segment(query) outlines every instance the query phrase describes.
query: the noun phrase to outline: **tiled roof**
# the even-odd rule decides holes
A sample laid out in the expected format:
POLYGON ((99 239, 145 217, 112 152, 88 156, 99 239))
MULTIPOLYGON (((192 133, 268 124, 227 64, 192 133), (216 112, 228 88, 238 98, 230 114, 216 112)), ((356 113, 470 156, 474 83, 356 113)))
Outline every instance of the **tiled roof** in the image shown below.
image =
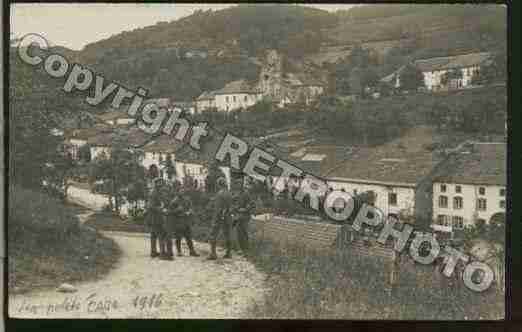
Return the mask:
POLYGON ((439 57, 427 59, 416 60, 414 63, 416 67, 420 70, 424 72, 439 70, 444 70, 458 68, 462 68, 474 66, 483 64, 491 59, 491 54, 487 52, 483 52, 479 53, 473 53, 461 55, 444 57, 439 57))
POLYGON ((104 133, 111 132, 112 129, 107 125, 100 124, 96 124, 96 125, 90 128, 74 129, 65 130, 64 134, 65 138, 69 139, 73 139, 86 140, 90 138, 104 133))
POLYGON ((227 83, 223 88, 222 88, 213 92, 216 94, 224 94, 243 93, 254 93, 256 92, 250 85, 246 80, 238 80, 227 83))
POLYGON ((124 142, 127 146, 136 148, 144 146, 146 143, 152 139, 152 136, 146 133, 142 130, 136 127, 118 130, 110 132, 106 132, 89 138, 87 143, 92 146, 110 146, 117 140, 124 142))
POLYGON ((215 92, 211 91, 210 92, 204 91, 201 95, 196 98, 196 100, 212 100, 214 97, 214 93, 215 92))
POLYGON ((355 148, 349 158, 345 161, 341 163, 334 169, 322 175, 330 179, 344 179, 348 181, 354 181, 358 180, 369 182, 399 183, 414 186, 426 176, 430 174, 434 168, 442 159, 442 158, 424 149, 424 145, 432 143, 431 129, 421 127, 412 129, 403 137, 389 143, 372 148, 355 148))
POLYGON ((182 148, 185 143, 181 142, 170 136, 165 135, 161 135, 146 145, 144 146, 143 150, 149 152, 173 153, 177 151, 182 148))
POLYGON ((505 186, 507 175, 507 147, 505 143, 473 143, 471 147, 463 152, 453 154, 442 166, 440 170, 435 176, 435 180, 439 182, 471 184, 498 185, 505 186))

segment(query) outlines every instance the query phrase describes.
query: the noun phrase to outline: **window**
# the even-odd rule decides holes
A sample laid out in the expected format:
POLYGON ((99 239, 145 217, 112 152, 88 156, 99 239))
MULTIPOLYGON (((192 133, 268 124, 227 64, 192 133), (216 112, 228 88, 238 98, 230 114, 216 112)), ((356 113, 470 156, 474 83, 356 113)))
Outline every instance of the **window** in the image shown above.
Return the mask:
POLYGON ((482 198, 478 199, 477 200, 477 210, 479 210, 483 211, 487 209, 487 203, 486 199, 482 198))
POLYGON ((500 189, 499 195, 503 197, 505 196, 505 189, 500 189))
POLYGON ((464 227, 463 221, 463 217, 459 216, 453 216, 452 219, 452 223, 453 227, 459 229, 463 229, 464 227))
POLYGON ((439 196, 439 207, 442 208, 447 208, 448 206, 448 200, 447 196, 439 196))
POLYGON ((462 209, 463 207, 463 198, 461 197, 454 197, 453 200, 453 209, 462 209))
POLYGON ((505 200, 501 200, 499 203, 500 208, 505 209, 505 200))
POLYGON ((438 215, 437 218, 437 223, 438 225, 449 226, 449 217, 446 215, 438 215))
POLYGON ((446 185, 445 184, 441 184, 440 187, 440 192, 446 192, 446 185))
POLYGON ((244 97, 244 101, 247 102, 248 98, 249 97, 245 95, 244 97))
POLYGON ((395 193, 389 193, 388 196, 388 201, 389 205, 396 206, 397 204, 397 194, 395 193))
POLYGON ((479 187, 479 195, 485 195, 485 187, 479 187))
POLYGON ((455 190, 456 193, 461 193, 462 191, 462 189, 460 185, 456 185, 455 190))
POLYGON ((225 101, 226 99, 226 103, 229 103, 229 96, 226 96, 225 101))
POLYGON ((233 96, 233 102, 236 102, 236 96, 233 96))

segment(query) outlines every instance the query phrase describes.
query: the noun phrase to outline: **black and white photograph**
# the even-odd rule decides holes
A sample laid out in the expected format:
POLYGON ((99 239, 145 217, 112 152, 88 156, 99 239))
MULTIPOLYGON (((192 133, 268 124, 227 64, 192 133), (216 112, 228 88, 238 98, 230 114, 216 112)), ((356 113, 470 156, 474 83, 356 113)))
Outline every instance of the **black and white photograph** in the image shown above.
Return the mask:
POLYGON ((500 3, 236 3, 10 3, 5 7, 6 61, 5 163, 7 261, 5 268, 6 313, 10 319, 219 319, 495 321, 507 318, 506 231, 511 203, 508 182, 508 5, 500 3))

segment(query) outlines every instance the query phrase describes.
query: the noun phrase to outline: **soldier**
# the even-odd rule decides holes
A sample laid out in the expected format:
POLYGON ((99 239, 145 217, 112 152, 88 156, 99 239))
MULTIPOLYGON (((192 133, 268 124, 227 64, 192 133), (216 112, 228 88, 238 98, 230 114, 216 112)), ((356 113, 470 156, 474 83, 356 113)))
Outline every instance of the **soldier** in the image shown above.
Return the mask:
POLYGON ((225 239, 226 253, 223 258, 231 258, 231 243, 230 234, 232 219, 231 221, 232 203, 232 195, 227 190, 226 180, 221 177, 216 182, 218 191, 213 200, 212 213, 212 220, 213 226, 212 226, 210 243, 211 245, 211 252, 208 258, 209 260, 213 260, 217 259, 216 248, 217 242, 217 238, 221 230, 223 230, 225 239))
POLYGON ((192 207, 192 203, 188 197, 182 193, 180 193, 175 195, 168 208, 168 234, 175 234, 176 247, 178 256, 183 256, 181 248, 181 239, 184 237, 188 247, 190 256, 198 257, 200 255, 195 251, 191 235, 191 225, 194 215, 192 207))
POLYGON ((235 218, 234 223, 234 227, 236 227, 237 232, 237 236, 240 248, 243 255, 246 255, 248 252, 248 224, 250 220, 252 214, 256 208, 254 200, 252 196, 249 192, 245 187, 242 181, 237 182, 238 187, 234 195, 234 205, 233 214, 235 218))
POLYGON ((150 235, 151 251, 150 255, 152 258, 160 256, 161 259, 167 256, 165 239, 164 218, 162 208, 162 204, 160 196, 159 190, 155 189, 152 194, 149 203, 147 210, 146 217, 147 223, 150 229, 150 235), (158 253, 157 249, 158 239, 160 252, 158 253))

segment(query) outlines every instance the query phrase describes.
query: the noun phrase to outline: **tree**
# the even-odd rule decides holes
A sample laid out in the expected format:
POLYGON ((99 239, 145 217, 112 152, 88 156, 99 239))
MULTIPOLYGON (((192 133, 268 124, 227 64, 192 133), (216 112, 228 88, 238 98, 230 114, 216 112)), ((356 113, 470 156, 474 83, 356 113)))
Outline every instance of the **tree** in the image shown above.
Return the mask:
POLYGON ((404 69, 400 75, 400 88, 405 91, 417 91, 417 89, 424 86, 424 78, 422 72, 417 68, 413 65, 407 65, 404 69))
POLYGON ((53 160, 46 165, 44 172, 45 191, 52 196, 58 197, 64 200, 67 198, 67 193, 70 186, 70 180, 77 175, 77 163, 70 158, 65 157, 64 151, 62 149, 62 153, 55 155, 53 160))
POLYGON ((109 156, 104 151, 95 159, 91 169, 91 174, 92 192, 104 194, 108 196, 109 206, 112 211, 119 213, 126 196, 131 192, 131 197, 134 198, 140 195, 134 195, 138 189, 129 189, 137 181, 145 180, 145 173, 138 159, 138 153, 127 149, 121 142, 115 142, 112 147, 109 156))

